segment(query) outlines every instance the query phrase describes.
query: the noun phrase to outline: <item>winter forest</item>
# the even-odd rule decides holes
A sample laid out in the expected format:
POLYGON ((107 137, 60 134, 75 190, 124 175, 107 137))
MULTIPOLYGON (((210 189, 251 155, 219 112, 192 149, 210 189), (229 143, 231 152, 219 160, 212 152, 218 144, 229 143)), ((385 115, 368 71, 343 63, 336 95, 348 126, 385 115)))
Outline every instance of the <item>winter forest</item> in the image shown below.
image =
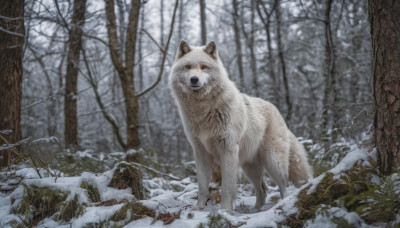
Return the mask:
POLYGON ((399 227, 400 221, 400 2, 395 0, 111 0, 0 0, 0 227, 255 227, 399 227), (289 128, 304 146, 314 173, 307 183, 300 187, 289 184, 283 200, 275 183, 266 174, 267 194, 264 207, 254 210, 255 192, 249 181, 239 172, 234 211, 221 210, 221 171, 214 170, 210 189, 210 198, 205 209, 196 209, 198 189, 195 163, 191 146, 186 135, 168 81, 181 39, 196 47, 215 41, 219 55, 231 79, 242 93, 269 101, 277 107, 289 128))

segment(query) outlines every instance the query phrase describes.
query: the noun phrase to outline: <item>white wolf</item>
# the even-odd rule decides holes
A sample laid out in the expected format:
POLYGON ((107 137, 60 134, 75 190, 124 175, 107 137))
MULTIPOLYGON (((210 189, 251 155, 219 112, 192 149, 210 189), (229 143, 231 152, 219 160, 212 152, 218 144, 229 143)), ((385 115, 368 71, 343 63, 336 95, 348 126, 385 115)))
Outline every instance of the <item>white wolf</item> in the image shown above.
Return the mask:
POLYGON ((215 42, 211 41, 208 45, 201 47, 192 47, 185 41, 181 41, 171 73, 169 77, 169 82, 173 95, 176 100, 187 137, 193 149, 196 165, 199 189, 197 206, 203 209, 208 199, 208 188, 212 173, 213 166, 218 164, 221 168, 222 180, 221 195, 221 208, 232 209, 236 193, 237 173, 239 166, 243 169, 244 173, 254 186, 256 195, 256 201, 255 208, 260 208, 264 203, 266 192, 266 187, 262 177, 266 172, 279 186, 281 196, 283 199, 286 186, 290 180, 297 185, 304 183, 312 176, 312 170, 307 160, 307 156, 303 147, 287 127, 281 115, 275 106, 268 102, 261 99, 248 96, 239 92, 233 81, 231 81, 219 57, 215 42))

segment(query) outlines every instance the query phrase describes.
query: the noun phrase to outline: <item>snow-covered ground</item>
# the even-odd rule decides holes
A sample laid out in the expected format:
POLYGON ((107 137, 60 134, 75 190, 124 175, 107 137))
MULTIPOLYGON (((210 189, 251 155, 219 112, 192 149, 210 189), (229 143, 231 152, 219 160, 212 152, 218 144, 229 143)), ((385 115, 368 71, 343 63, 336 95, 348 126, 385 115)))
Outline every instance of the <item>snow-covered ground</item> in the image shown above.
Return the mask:
MULTIPOLYGON (((323 178, 325 173, 311 180, 305 185, 300 188, 288 186, 284 200, 279 197, 278 187, 268 186, 266 203, 259 212, 252 209, 255 202, 252 186, 248 184, 238 184, 238 193, 236 199, 234 212, 220 209, 220 204, 216 203, 217 197, 209 201, 205 209, 201 210, 195 208, 198 188, 197 182, 188 178, 179 181, 160 178, 155 178, 143 181, 143 185, 148 191, 146 200, 139 200, 143 205, 155 210, 157 214, 163 213, 180 214, 179 218, 175 218, 172 223, 164 226, 163 221, 147 217, 130 222, 125 227, 197 227, 202 224, 208 227, 211 217, 219 217, 234 227, 277 227, 279 223, 285 221, 288 215, 298 212, 295 206, 297 195, 301 189, 311 186, 308 191, 311 192, 323 178)), ((111 218, 127 202, 134 201, 135 197, 131 193, 131 189, 116 189, 108 186, 114 171, 109 171, 99 174, 83 172, 80 176, 70 177, 52 177, 40 178, 35 170, 31 168, 22 168, 13 174, 13 178, 4 178, 0 181, 2 192, 8 193, 0 193, 0 227, 12 227, 12 221, 22 222, 23 216, 10 213, 12 209, 18 206, 24 194, 24 186, 17 183, 20 179, 24 184, 61 190, 69 193, 66 201, 71 200, 77 195, 80 203, 87 205, 80 217, 72 219, 68 222, 59 222, 54 215, 39 222, 37 227, 82 227, 88 224, 98 224, 111 218), (86 189, 81 188, 81 182, 86 182, 99 189, 101 202, 116 200, 110 205, 90 202, 86 189), (13 186, 19 186, 12 191, 6 192, 13 186)), ((336 227, 336 224, 330 222, 333 216, 344 218, 350 224, 357 227, 368 227, 359 215, 353 212, 349 212, 344 208, 333 207, 329 209, 328 213, 317 215, 315 219, 306 222, 307 227, 336 227)), ((335 168, 329 171, 337 176, 356 162, 361 160, 368 164, 368 156, 375 156, 374 152, 370 154, 360 150, 356 150, 348 154, 335 168)))

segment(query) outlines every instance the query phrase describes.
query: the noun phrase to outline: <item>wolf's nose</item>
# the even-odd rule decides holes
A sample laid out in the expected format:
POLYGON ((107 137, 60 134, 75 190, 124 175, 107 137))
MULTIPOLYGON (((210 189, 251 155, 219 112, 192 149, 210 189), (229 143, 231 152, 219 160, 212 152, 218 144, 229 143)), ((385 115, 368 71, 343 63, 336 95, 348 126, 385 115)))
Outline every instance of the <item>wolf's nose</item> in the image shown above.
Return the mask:
POLYGON ((200 79, 196 76, 194 76, 190 78, 190 82, 194 84, 198 82, 199 80, 200 79))

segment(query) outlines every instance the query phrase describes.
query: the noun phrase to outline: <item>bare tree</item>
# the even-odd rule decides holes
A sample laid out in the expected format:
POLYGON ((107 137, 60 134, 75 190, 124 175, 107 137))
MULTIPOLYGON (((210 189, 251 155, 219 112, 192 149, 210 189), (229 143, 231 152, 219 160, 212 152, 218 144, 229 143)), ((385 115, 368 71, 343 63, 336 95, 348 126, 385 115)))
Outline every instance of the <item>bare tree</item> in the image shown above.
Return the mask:
POLYGON ((178 40, 182 40, 183 37, 182 34, 184 22, 184 0, 180 0, 179 13, 178 18, 179 16, 178 27, 178 40))
POLYGON ((206 21, 206 12, 205 14, 206 5, 205 0, 199 0, 200 6, 200 13, 201 31, 201 45, 206 45, 207 41, 206 21))
POLYGON ((332 39, 331 18, 332 0, 327 0, 325 8, 325 19, 324 24, 325 40, 324 73, 325 84, 323 100, 322 126, 323 133, 329 132, 330 119, 332 107, 332 102, 331 98, 332 92, 332 86, 334 78, 334 66, 335 62, 333 44, 332 39))
MULTIPOLYGON (((144 34, 143 32, 139 34, 138 43, 138 56, 139 60, 138 69, 139 85, 139 89, 143 89, 144 82, 143 67, 143 60, 142 62, 143 56, 143 40, 144 34)), ((145 29, 144 24, 145 26, 145 17, 144 19, 145 11, 145 5, 144 3, 141 7, 140 20, 140 29, 143 30, 145 29)))
POLYGON ((381 171, 386 174, 392 173, 400 164, 400 68, 400 1, 374 0, 369 0, 369 17, 372 41, 372 74, 374 87, 375 107, 375 116, 374 120, 375 132, 374 136, 376 147, 378 154, 378 164, 381 171))
POLYGON ((282 74, 283 82, 285 93, 285 99, 287 107, 286 120, 289 123, 291 119, 292 108, 292 104, 291 102, 289 86, 288 77, 286 71, 286 62, 284 56, 284 52, 282 43, 281 30, 281 20, 280 1, 276 0, 276 6, 275 13, 277 24, 277 38, 276 36, 277 41, 278 55, 279 57, 282 74))
POLYGON ((129 15, 129 21, 126 33, 125 56, 124 60, 118 50, 119 43, 117 33, 116 17, 114 7, 114 0, 105 0, 106 7, 107 29, 109 45, 108 43, 111 59, 120 79, 124 98, 126 117, 126 132, 127 130, 126 143, 123 149, 129 149, 137 147, 140 144, 138 132, 138 103, 136 95, 135 97, 134 74, 135 55, 137 30, 139 18, 140 4, 140 0, 132 0, 131 9, 129 15))
POLYGON ((248 32, 246 31, 246 27, 247 27, 244 22, 244 20, 241 20, 241 26, 246 42, 248 48, 250 52, 250 56, 251 60, 250 59, 251 70, 253 78, 252 82, 255 96, 260 97, 258 81, 257 68, 257 59, 256 57, 254 44, 255 42, 255 34, 256 30, 255 25, 255 18, 256 0, 251 0, 251 4, 250 8, 251 12, 250 25, 250 31, 248 32))
POLYGON ((160 1, 160 29, 160 45, 163 46, 164 46, 164 1, 160 1))
MULTIPOLYGON (((7 0, 1 0, 0 3, 0 83, 0 130, 9 130, 13 131, 6 135, 1 134, 0 144, 16 143, 21 140, 20 123, 20 117, 22 90, 21 86, 22 78, 22 66, 24 35, 24 0, 9 1, 7 0)), ((10 164, 11 157, 8 150, 2 150, 0 154, 2 156, 0 159, 0 166, 5 166, 10 164)))
POLYGON ((239 77, 241 89, 245 88, 244 78, 243 67, 243 58, 242 53, 241 38, 239 26, 239 10, 238 1, 236 0, 232 0, 233 10, 232 14, 233 18, 233 26, 235 39, 236 51, 236 56, 238 67, 239 73, 239 77))
POLYGON ((79 146, 78 139, 78 134, 77 103, 78 76, 79 70, 80 56, 80 52, 82 44, 82 28, 85 22, 86 0, 75 0, 74 5, 71 26, 69 33, 69 47, 67 59, 67 69, 66 76, 65 97, 64 105, 65 125, 65 146, 68 148, 75 148, 75 149, 79 146))
MULTIPOLYGON (((161 60, 160 70, 156 81, 148 87, 137 93, 135 92, 134 79, 134 73, 136 41, 140 7, 140 0, 132 0, 132 4, 129 16, 129 21, 126 32, 125 57, 124 62, 122 59, 116 48, 118 44, 116 29, 116 19, 114 9, 114 0, 106 0, 106 7, 107 27, 109 43, 108 45, 112 61, 120 79, 125 103, 127 133, 127 142, 125 143, 118 137, 119 144, 126 150, 137 147, 140 142, 138 131, 138 98, 150 91, 160 82, 164 67, 170 41, 172 36, 175 18, 179 0, 176 0, 169 34, 165 47, 161 47, 155 40, 146 30, 142 30, 156 44, 163 54, 161 60)), ((114 132, 118 132, 119 128, 106 112, 101 107, 103 115, 113 125, 114 132)), ((97 97, 99 106, 103 106, 97 97)))
POLYGON ((275 59, 273 55, 272 41, 271 34, 271 18, 272 14, 276 7, 277 3, 275 0, 269 12, 268 10, 263 2, 259 0, 257 0, 257 11, 260 18, 264 26, 264 29, 266 33, 267 50, 268 54, 267 53, 268 65, 268 73, 272 80, 272 87, 275 100, 274 104, 276 105, 279 110, 280 108, 279 89, 278 80, 275 73, 275 59), (261 10, 262 7, 262 12, 261 10), (264 13, 265 15, 262 14, 264 13))

